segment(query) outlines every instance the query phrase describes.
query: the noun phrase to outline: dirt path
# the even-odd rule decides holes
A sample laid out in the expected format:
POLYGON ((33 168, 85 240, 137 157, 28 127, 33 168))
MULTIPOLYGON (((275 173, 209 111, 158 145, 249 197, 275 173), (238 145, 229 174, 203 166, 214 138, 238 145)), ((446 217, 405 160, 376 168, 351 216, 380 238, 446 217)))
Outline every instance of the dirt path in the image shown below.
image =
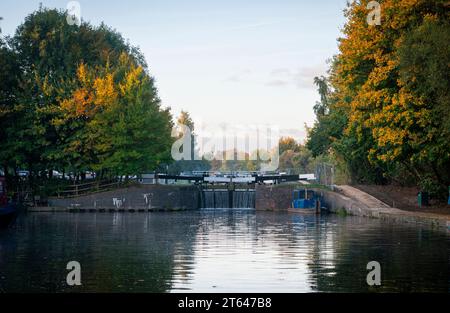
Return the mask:
MULTIPOLYGON (((390 206, 384 201, 381 200, 373 195, 378 195, 382 199, 387 199, 392 202, 393 198, 392 194, 382 190, 384 188, 378 188, 387 186, 354 186, 342 185, 338 186, 339 192, 348 197, 356 200, 375 211, 382 213, 394 214, 400 216, 420 217, 426 219, 432 218, 443 219, 450 221, 450 209, 430 207, 422 208, 417 207, 413 210, 404 209, 404 207, 395 206, 395 207, 390 206), (372 195, 365 191, 368 189, 372 191, 372 195), (374 188, 377 192, 373 192, 374 188)), ((397 200, 402 197, 396 197, 395 204, 404 203, 397 200)))
POLYGON ((429 206, 421 207, 418 206, 417 198, 417 194, 419 190, 417 187, 405 187, 388 185, 384 186, 374 185, 356 185, 354 187, 367 193, 387 204, 392 207, 395 207, 405 211, 439 214, 450 216, 450 206, 443 204, 439 204, 432 201, 429 206))

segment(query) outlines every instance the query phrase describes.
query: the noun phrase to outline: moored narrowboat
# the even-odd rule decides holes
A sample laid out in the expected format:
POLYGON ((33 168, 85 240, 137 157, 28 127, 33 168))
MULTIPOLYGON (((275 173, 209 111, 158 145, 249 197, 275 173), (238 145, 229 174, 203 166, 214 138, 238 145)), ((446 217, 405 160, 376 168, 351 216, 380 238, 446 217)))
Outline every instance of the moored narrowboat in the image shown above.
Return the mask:
POLYGON ((293 191, 293 199, 291 203, 291 207, 287 210, 292 213, 315 214, 320 214, 321 206, 320 201, 320 197, 315 191, 306 189, 297 189, 293 191))

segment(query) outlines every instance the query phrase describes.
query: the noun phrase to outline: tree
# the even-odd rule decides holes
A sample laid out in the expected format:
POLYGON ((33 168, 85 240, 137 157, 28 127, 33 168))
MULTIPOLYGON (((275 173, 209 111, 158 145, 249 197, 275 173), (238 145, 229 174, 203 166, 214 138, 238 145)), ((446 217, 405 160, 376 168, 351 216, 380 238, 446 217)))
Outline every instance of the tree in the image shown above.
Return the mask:
POLYGON ((63 154, 68 155, 76 155, 80 166, 122 175, 138 174, 155 168, 161 163, 169 160, 169 153, 172 142, 170 135, 172 126, 169 110, 161 110, 160 103, 153 81, 145 72, 142 67, 136 65, 128 55, 124 53, 119 58, 119 63, 115 68, 105 67, 88 68, 83 63, 79 67, 77 77, 78 88, 73 91, 72 97, 64 99, 60 105, 63 118, 55 121, 56 126, 71 125, 79 125, 78 129, 71 134, 64 143, 63 154))
MULTIPOLYGON (((189 112, 182 110, 176 122, 176 127, 183 125, 188 127, 191 133, 191 160, 182 160, 176 161, 170 165, 168 169, 169 173, 174 174, 178 174, 185 171, 207 171, 211 169, 211 164, 201 156, 200 157, 200 152, 196 144, 197 142, 197 137, 195 131, 195 124, 190 115, 189 112)), ((180 133, 179 132, 178 139, 184 134, 180 133)))
POLYGON ((322 76, 320 77, 315 77, 314 79, 314 83, 318 88, 318 92, 320 96, 321 100, 320 102, 316 102, 316 103, 313 109, 315 114, 319 117, 322 116, 326 115, 329 111, 329 105, 328 100, 330 92, 330 89, 329 84, 326 78, 327 77, 322 76))
POLYGON ((316 106, 317 122, 309 132, 308 145, 316 156, 330 149, 345 160, 355 181, 384 183, 390 180, 403 169, 415 176, 418 185, 431 171, 434 181, 442 186, 450 184, 448 176, 440 173, 449 173, 448 150, 448 101, 448 47, 445 43, 448 36, 447 22, 449 14, 444 1, 419 0, 403 1, 386 0, 381 3, 382 19, 381 25, 367 25, 367 1, 355 1, 350 3, 345 13, 347 20, 343 30, 344 36, 339 39, 339 54, 333 59, 328 80, 331 88, 325 89, 323 79, 316 80, 320 92, 327 90, 330 96, 321 99, 326 102, 316 106), (324 107, 329 109, 328 115, 324 107))
MULTIPOLYGON (((12 54, 17 61, 17 70, 8 69, 8 73, 18 73, 18 87, 6 87, 13 96, 10 111, 14 113, 14 123, 6 124, 5 130, 8 152, 16 157, 7 164, 12 168, 25 167, 34 175, 41 175, 54 169, 82 174, 89 170, 107 171, 112 174, 127 175, 154 168, 168 159, 172 139, 170 135, 172 124, 169 110, 161 108, 153 78, 149 75, 147 65, 139 50, 129 45, 119 33, 103 24, 97 27, 83 21, 80 26, 67 24, 65 12, 41 8, 27 17, 24 23, 18 27, 10 45, 12 54)), ((0 155, 1 160, 8 157, 0 155)))
POLYGON ((19 87, 19 66, 17 57, 11 48, 8 40, 0 37, 0 118, 1 122, 0 133, 0 145, 3 149, 0 149, 0 164, 6 175, 9 174, 8 168, 13 166, 20 161, 20 156, 14 154, 13 147, 16 145, 14 137, 15 133, 19 130, 19 125, 18 120, 21 118, 16 109, 17 99, 16 94, 19 87))
POLYGON ((179 117, 178 116, 177 123, 179 125, 184 125, 190 128, 191 134, 194 134, 195 132, 195 126, 193 121, 190 115, 187 111, 182 110, 179 117))
MULTIPOLYGON (((53 121, 59 118, 59 104, 61 100, 70 95, 74 87, 72 78, 76 76, 80 62, 89 66, 116 66, 122 53, 130 54, 135 63, 146 69, 146 63, 141 63, 143 59, 136 50, 128 45, 119 33, 112 30, 103 24, 96 28, 87 23, 83 22, 80 26, 67 24, 66 13, 55 10, 41 9, 28 16, 23 24, 19 26, 13 39, 15 49, 18 55, 23 76, 22 80, 24 92, 19 95, 21 104, 26 112, 24 116, 27 121, 23 130, 23 142, 33 142, 31 149, 26 150, 25 158, 29 167, 37 167, 37 170, 66 167, 79 171, 86 170, 86 164, 74 163, 66 163, 70 156, 60 152, 59 145, 70 135, 56 128, 53 121)), ((66 125, 65 130, 70 129, 71 125, 66 125)))
MULTIPOLYGON (((408 149, 405 153, 412 166, 432 173, 430 178, 435 178, 441 187, 443 193, 447 192, 446 187, 450 181, 450 51, 450 47, 446 43, 450 42, 450 23, 431 16, 425 18, 423 24, 409 32, 405 37, 398 50, 399 66, 399 83, 401 87, 401 96, 409 97, 409 101, 399 101, 403 106, 407 105, 409 110, 415 110, 414 119, 407 124, 398 125, 407 129, 410 137, 408 149)), ((429 180, 430 174, 419 173, 423 180, 429 180)))
POLYGON ((297 142, 294 138, 290 137, 282 137, 279 141, 279 151, 280 155, 279 160, 279 170, 288 172, 292 174, 308 173, 314 170, 312 167, 313 159, 312 153, 309 149, 302 145, 297 142))
POLYGON ((294 152, 299 150, 299 145, 294 138, 290 137, 281 137, 279 140, 279 151, 280 155, 284 153, 285 151, 289 150, 294 151, 294 152))
POLYGON ((336 106, 336 100, 332 91, 329 80, 323 76, 321 77, 315 77, 314 81, 321 99, 321 101, 316 103, 314 110, 316 117, 316 121, 312 128, 307 129, 307 139, 306 146, 312 153, 314 157, 328 153, 330 149, 333 149, 333 144, 339 140, 343 136, 343 131, 347 122, 347 116, 343 108, 336 106))

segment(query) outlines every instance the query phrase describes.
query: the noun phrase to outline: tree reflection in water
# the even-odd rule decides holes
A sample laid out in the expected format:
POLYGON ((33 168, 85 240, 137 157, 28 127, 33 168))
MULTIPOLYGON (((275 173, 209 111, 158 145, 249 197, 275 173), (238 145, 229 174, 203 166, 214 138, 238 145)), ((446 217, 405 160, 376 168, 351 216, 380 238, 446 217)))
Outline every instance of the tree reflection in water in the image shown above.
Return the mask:
POLYGON ((8 292, 32 291, 39 292, 166 292, 174 291, 219 292, 300 292, 316 291, 355 292, 382 291, 449 291, 450 237, 448 233, 423 229, 409 224, 394 224, 379 220, 355 217, 321 216, 308 216, 276 212, 256 212, 252 210, 203 210, 176 213, 78 213, 30 214, 21 216, 14 227, 0 233, 0 290, 8 292), (381 287, 369 287, 366 283, 366 264, 373 259, 381 264, 381 287), (82 286, 72 287, 66 286, 66 264, 73 260, 80 262, 82 286))

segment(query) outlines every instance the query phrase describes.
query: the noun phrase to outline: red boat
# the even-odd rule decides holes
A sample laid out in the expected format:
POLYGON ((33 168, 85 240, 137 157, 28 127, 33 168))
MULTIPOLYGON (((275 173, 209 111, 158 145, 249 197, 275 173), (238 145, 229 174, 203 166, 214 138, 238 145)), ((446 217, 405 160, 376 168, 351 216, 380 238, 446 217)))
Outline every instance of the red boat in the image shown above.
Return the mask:
POLYGON ((17 215, 17 211, 15 206, 12 202, 8 202, 6 187, 6 182, 4 177, 0 177, 0 228, 3 228, 9 226, 15 219, 17 215))

